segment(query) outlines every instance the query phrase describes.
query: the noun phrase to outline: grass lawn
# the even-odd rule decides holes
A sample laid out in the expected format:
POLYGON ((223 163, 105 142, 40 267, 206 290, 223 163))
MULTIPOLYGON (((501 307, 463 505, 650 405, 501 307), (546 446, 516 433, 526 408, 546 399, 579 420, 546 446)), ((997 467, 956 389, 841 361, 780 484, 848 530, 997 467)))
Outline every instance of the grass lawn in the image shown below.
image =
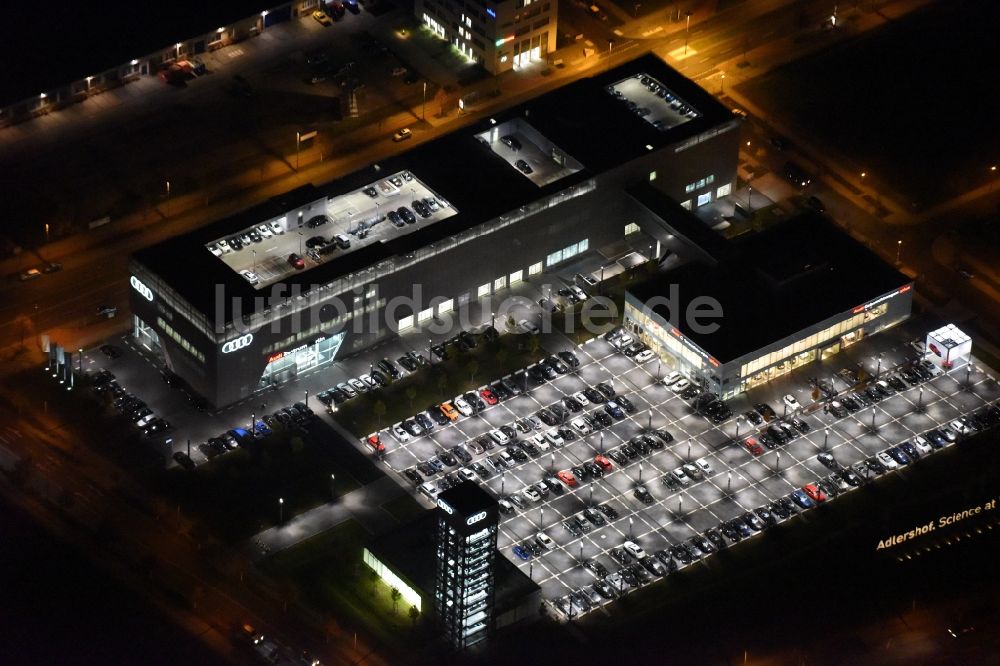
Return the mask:
POLYGON ((992 84, 984 64, 1000 62, 1000 40, 996 39, 995 27, 1000 24, 1000 3, 971 0, 937 2, 873 31, 788 64, 738 87, 740 91, 822 150, 844 155, 855 169, 867 171, 874 185, 902 194, 906 203, 926 207, 986 183, 992 175, 988 170, 1000 154, 1000 134, 993 129, 1000 112, 1000 88, 992 84))
POLYGON ((382 505, 382 509, 388 512, 402 524, 406 523, 420 515, 426 510, 409 494, 405 494, 382 505))
POLYGON ((381 646, 398 651, 407 650, 430 639, 429 629, 418 622, 415 627, 408 613, 409 607, 400 599, 394 612, 390 588, 375 576, 362 560, 362 549, 368 534, 356 521, 347 521, 327 531, 271 556, 259 564, 260 570, 285 588, 291 588, 293 597, 322 616, 335 618, 342 626, 357 622, 357 628, 371 634, 381 646))

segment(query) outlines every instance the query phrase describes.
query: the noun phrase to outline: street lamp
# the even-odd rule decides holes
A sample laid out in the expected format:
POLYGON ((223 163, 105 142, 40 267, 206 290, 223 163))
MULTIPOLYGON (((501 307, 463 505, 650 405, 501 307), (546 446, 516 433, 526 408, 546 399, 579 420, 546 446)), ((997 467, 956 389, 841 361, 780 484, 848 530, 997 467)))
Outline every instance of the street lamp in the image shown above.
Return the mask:
POLYGON ((897 240, 897 248, 895 264, 896 262, 897 266, 900 262, 900 257, 902 242, 903 244, 902 240, 897 240))
POLYGON ((425 111, 426 109, 426 101, 427 83, 425 80, 423 83, 423 98, 421 118, 425 121, 426 119, 425 111))
POLYGON ((166 184, 166 216, 169 217, 170 215, 170 205, 171 189, 171 185, 168 179, 165 184, 166 184))
POLYGON ((331 472, 330 479, 330 486, 331 498, 334 499, 335 497, 335 485, 334 487, 335 479, 335 474, 331 472))
POLYGON ((684 55, 687 56, 688 52, 688 47, 690 28, 690 20, 693 12, 688 11, 685 13, 686 17, 686 31, 685 36, 684 55))
POLYGON ((283 506, 284 502, 283 498, 279 498, 279 524, 283 524, 283 506))
POLYGON ((296 131, 296 161, 295 168, 297 172, 299 169, 299 158, 301 138, 301 132, 296 131))
POLYGON ((721 74, 721 88, 720 93, 724 95, 725 74, 723 71, 721 74))

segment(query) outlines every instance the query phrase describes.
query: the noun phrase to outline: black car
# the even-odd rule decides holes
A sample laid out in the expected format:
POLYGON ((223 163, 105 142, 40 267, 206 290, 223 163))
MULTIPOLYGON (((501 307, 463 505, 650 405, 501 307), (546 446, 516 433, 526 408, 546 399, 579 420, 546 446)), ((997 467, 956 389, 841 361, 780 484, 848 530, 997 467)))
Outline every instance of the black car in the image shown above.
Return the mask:
POLYGON ((600 404, 604 402, 605 398, 603 394, 595 388, 591 387, 588 387, 583 390, 584 395, 589 399, 591 403, 600 404))
POLYGON ((390 384, 389 377, 383 373, 379 370, 373 370, 370 374, 375 383, 384 388, 390 384))
POLYGON ((620 395, 615 398, 615 402, 624 409, 626 413, 632 414, 636 412, 636 408, 632 402, 624 396, 620 395))
POLYGON ((503 401, 512 397, 513 395, 512 391, 508 388, 506 383, 501 380, 492 383, 489 387, 491 391, 495 394, 499 401, 503 401))
POLYGON ((629 445, 638 452, 639 455, 647 455, 651 452, 651 448, 642 438, 638 436, 629 441, 629 445))
POLYGON ((449 467, 456 466, 457 462, 456 458, 450 453, 446 451, 442 451, 438 456, 443 464, 449 467))
POLYGON ((608 400, 613 400, 616 394, 613 388, 608 382, 602 382, 595 385, 594 388, 598 391, 608 400))
POLYGON ((618 518, 619 514, 614 508, 607 504, 602 504, 597 506, 597 510, 601 511, 609 520, 613 520, 618 518))
POLYGON ((394 380, 400 379, 402 376, 401 372, 389 359, 383 358, 377 364, 379 368, 390 376, 394 380))
POLYGON ((753 425, 761 425, 763 421, 763 417, 756 411, 751 410, 744 413, 743 415, 745 419, 753 425))
POLYGON ((434 345, 430 348, 432 353, 440 360, 446 360, 450 357, 446 349, 443 345, 437 344, 439 345, 434 345))
POLYGON ((714 546, 716 550, 720 550, 727 545, 721 533, 717 530, 713 528, 710 528, 705 531, 705 535, 710 542, 714 546))
POLYGON ((648 505, 653 504, 654 499, 647 489, 642 485, 638 485, 634 491, 634 496, 645 504, 648 505))
POLYGON ((412 468, 408 468, 403 472, 406 477, 412 482, 417 485, 421 484, 423 480, 421 476, 416 469, 412 468))
POLYGON ((759 403, 755 405, 754 404, 754 408, 759 415, 765 420, 769 421, 775 418, 776 414, 772 408, 765 403, 759 403))
POLYGON ((810 433, 811 427, 807 422, 798 417, 793 417, 788 420, 792 426, 802 434, 810 433))
POLYGON ((570 368, 557 357, 553 355, 548 357, 542 361, 544 363, 558 374, 565 374, 570 368))
POLYGON ((522 147, 522 145, 518 139, 512 135, 505 135, 501 137, 501 142, 512 150, 515 151, 519 151, 522 147))
POLYGON ((328 221, 326 215, 318 215, 309 219, 306 224, 307 228, 315 228, 324 225, 328 221))
POLYGON ((173 454, 174 461, 181 467, 186 470, 190 471, 195 469, 195 463, 185 451, 178 451, 173 454))
POLYGON ((579 359, 576 355, 569 351, 561 351, 557 354, 564 363, 571 368, 575 368, 579 367, 580 363, 579 359))
POLYGON ((680 562, 684 565, 688 565, 692 563, 693 559, 689 551, 681 546, 671 546, 669 550, 672 557, 680 562))
POLYGON ((476 339, 474 335, 468 331, 462 330, 458 335, 459 339, 460 339, 471 349, 477 347, 477 343, 476 339))
POLYGON ((628 457, 624 453, 617 449, 616 449, 609 452, 608 455, 612 460, 620 465, 627 465, 629 461, 628 457))

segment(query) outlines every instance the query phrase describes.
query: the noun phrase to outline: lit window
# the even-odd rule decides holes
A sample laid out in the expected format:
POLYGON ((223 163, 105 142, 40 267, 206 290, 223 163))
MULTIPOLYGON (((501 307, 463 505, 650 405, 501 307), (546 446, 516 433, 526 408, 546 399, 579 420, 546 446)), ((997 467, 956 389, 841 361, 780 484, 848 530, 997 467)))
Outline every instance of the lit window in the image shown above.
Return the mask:
POLYGON ((494 290, 498 290, 504 288, 506 285, 506 276, 498 277, 494 282, 494 290))
POLYGON ((692 207, 691 203, 692 203, 690 199, 682 202, 680 203, 681 207, 686 209, 690 211, 692 207))
POLYGON ((534 264, 529 267, 529 276, 533 276, 536 275, 541 274, 543 270, 543 266, 542 261, 534 264))
POLYGON ((639 226, 635 223, 628 223, 625 228, 625 236, 635 233, 639 232, 640 230, 639 226))
POLYGON ((650 181, 654 181, 656 179, 657 175, 656 171, 651 171, 649 175, 649 179, 650 181))
POLYGON ((490 285, 491 284, 487 283, 480 286, 477 291, 477 297, 482 298, 490 293, 490 285))
POLYGON ((719 198, 730 195, 731 193, 731 184, 726 184, 717 188, 716 197, 719 198))

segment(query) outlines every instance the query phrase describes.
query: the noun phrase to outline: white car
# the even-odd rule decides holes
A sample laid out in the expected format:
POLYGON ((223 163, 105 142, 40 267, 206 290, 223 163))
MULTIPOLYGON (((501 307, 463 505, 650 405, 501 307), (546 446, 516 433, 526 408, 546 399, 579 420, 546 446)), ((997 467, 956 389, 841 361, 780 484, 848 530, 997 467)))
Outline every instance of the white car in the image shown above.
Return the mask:
POLYGON ((141 428, 147 425, 156 418, 155 414, 149 414, 144 416, 138 421, 136 422, 136 426, 141 428))
POLYGON ((571 397, 583 406, 590 404, 590 401, 582 391, 574 393, 571 397))
POLYGON ((959 419, 954 419, 949 425, 950 428, 956 432, 963 435, 969 434, 971 430, 963 421, 959 419))
POLYGON ((210 250, 214 256, 218 257, 222 256, 223 252, 217 245, 213 245, 209 247, 210 250))
POLYGON ((643 560, 646 556, 645 551, 637 544, 631 541, 625 541, 622 546, 626 552, 628 552, 631 556, 637 560, 643 560))
POLYGON ((518 322, 518 326, 525 332, 533 335, 537 335, 540 331, 537 325, 525 319, 523 319, 518 322))
POLYGON ((369 387, 363 382, 359 379, 355 378, 348 379, 348 384, 358 393, 364 393, 368 391, 369 387))
POLYGON ((628 333, 624 333, 612 341, 612 343, 618 350, 623 349, 635 341, 628 333))
POLYGON ((640 364, 645 363, 655 358, 655 354, 651 349, 647 349, 640 352, 635 357, 635 361, 640 364))
POLYGON ((379 385, 375 381, 368 373, 362 374, 359 378, 362 382, 372 390, 378 389, 379 385))
POLYGON ((707 476, 713 473, 713 469, 710 463, 704 458, 700 458, 695 461, 695 465, 707 476))
POLYGON ((539 451, 544 452, 548 452, 550 449, 550 443, 543 434, 537 434, 529 438, 529 442, 539 449, 539 451))
POLYGON ((423 494, 430 499, 435 499, 439 491, 435 484, 431 482, 423 482, 419 487, 419 492, 423 494))
POLYGON ((790 410, 795 410, 800 408, 800 404, 792 394, 788 394, 783 397, 784 402, 790 410))
POLYGON ((670 386, 683 378, 683 376, 680 372, 676 371, 671 371, 663 380, 663 384, 666 386, 670 386))
POLYGON ((249 270, 242 270, 241 275, 252 285, 257 285, 259 281, 258 276, 253 272, 249 270))
POLYGON ((571 421, 571 426, 576 430, 582 435, 586 435, 593 431, 583 418, 577 418, 571 421))
POLYGON ((536 541, 540 546, 546 550, 551 550, 555 548, 555 544, 553 540, 547 535, 543 532, 539 531, 535 536, 536 541))
POLYGON ((402 427, 401 423, 397 423, 392 426, 391 431, 394 437, 398 442, 403 443, 409 441, 410 437, 409 433, 402 427))
POLYGON ((690 386, 690 382, 685 378, 681 378, 681 379, 671 385, 670 387, 676 394, 681 392, 690 386))
POLYGON ((898 463, 887 453, 883 451, 877 454, 876 459, 877 457, 878 462, 888 469, 894 469, 898 468, 898 463))
POLYGON ((221 239, 217 244, 218 248, 225 254, 232 252, 232 248, 226 239, 221 239))
POLYGON ((260 224, 257 228, 258 233, 265 238, 269 238, 273 236, 273 233, 269 225, 265 224, 260 224))
POLYGON ((463 416, 468 417, 473 414, 472 408, 464 398, 460 396, 456 396, 452 402, 453 405, 463 416))
POLYGON ((588 297, 586 293, 578 286, 570 286, 569 288, 572 293, 581 301, 585 301, 588 297))
POLYGON ((560 436, 556 430, 552 429, 545 432, 544 436, 546 440, 554 446, 560 446, 564 444, 564 439, 560 436))
POLYGON ((468 468, 462 467, 458 472, 461 477, 468 481, 478 482, 478 477, 475 472, 468 468))
POLYGON ((679 467, 672 471, 671 474, 681 485, 686 486, 690 485, 691 481, 690 479, 683 469, 684 468, 679 467))
POLYGON ((494 429, 490 430, 488 434, 493 441, 500 445, 504 445, 508 443, 509 439, 500 429, 494 429))
POLYGON ((471 440, 464 445, 474 454, 479 455, 485 452, 484 447, 474 440, 471 440))
POLYGON ((279 235, 285 233, 285 231, 280 222, 276 221, 272 221, 270 224, 270 228, 274 234, 279 235))
POLYGON ((529 501, 533 503, 541 502, 542 498, 541 494, 532 486, 529 486, 522 491, 522 495, 529 501))
POLYGON ((923 436, 917 435, 910 441, 921 455, 930 454, 933 450, 931 446, 923 436))
POLYGON ((700 479, 704 478, 700 469, 696 465, 689 463, 682 465, 682 468, 689 478, 695 481, 702 480, 700 479))

